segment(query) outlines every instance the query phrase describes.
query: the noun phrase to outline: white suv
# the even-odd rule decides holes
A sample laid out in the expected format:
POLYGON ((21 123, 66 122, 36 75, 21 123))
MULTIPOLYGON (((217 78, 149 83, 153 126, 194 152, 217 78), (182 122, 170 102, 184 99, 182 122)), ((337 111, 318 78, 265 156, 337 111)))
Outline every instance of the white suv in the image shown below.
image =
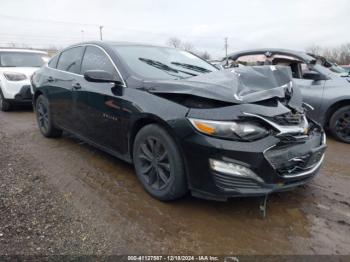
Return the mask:
POLYGON ((31 104, 32 100, 32 93, 30 81, 30 77, 35 71, 49 60, 48 54, 42 51, 19 49, 0 49, 0 111, 8 111, 12 104, 31 104))

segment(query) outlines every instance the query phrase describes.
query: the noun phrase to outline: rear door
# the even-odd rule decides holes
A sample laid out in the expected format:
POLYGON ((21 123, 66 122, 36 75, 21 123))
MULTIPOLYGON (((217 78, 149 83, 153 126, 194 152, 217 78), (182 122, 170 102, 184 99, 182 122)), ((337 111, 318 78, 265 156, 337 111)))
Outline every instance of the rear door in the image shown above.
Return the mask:
POLYGON ((82 77, 80 74, 81 61, 84 49, 81 45, 77 47, 73 47, 63 51, 58 58, 56 69, 51 70, 47 80, 50 84, 50 91, 48 95, 49 97, 50 105, 54 120, 56 124, 70 131, 76 131, 76 127, 75 123, 73 93, 78 83, 82 77))

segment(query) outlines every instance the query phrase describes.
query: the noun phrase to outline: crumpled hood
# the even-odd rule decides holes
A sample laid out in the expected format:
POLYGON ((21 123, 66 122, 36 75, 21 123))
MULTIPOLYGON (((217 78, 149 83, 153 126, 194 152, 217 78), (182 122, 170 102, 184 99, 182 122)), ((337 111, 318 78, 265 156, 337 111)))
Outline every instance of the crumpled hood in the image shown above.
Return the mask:
POLYGON ((275 97, 284 98, 287 94, 291 95, 293 83, 291 71, 289 67, 279 66, 259 66, 249 67, 245 67, 223 70, 200 75, 185 79, 179 80, 168 80, 146 81, 144 84, 144 88, 153 93, 163 93, 186 94, 237 104, 242 104, 256 102, 275 97))

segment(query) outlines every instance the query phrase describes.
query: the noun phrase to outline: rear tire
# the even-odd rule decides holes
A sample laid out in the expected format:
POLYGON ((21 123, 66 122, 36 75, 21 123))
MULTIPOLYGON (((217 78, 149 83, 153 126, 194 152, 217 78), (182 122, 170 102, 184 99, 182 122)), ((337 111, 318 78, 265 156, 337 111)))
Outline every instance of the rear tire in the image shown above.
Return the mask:
POLYGON ((168 133, 168 132, 159 125, 152 124, 144 127, 137 133, 134 143, 133 150, 133 156, 135 171, 138 178, 147 192, 152 196, 162 201, 168 201, 177 199, 182 197, 188 192, 184 164, 178 148, 173 138, 168 133))
POLYGON ((9 111, 11 106, 10 102, 6 99, 5 98, 3 95, 1 88, 0 90, 0 110, 4 112, 9 111))
POLYGON ((38 125, 38 126, 41 133, 46 137, 50 138, 54 138, 62 136, 62 130, 54 126, 53 123, 48 101, 46 97, 42 95, 41 95, 37 98, 36 103, 35 111, 38 125))
POLYGON ((329 128, 333 136, 338 140, 342 142, 349 143, 350 143, 350 106, 346 106, 339 109, 336 112, 335 111, 330 119, 329 126, 329 128))

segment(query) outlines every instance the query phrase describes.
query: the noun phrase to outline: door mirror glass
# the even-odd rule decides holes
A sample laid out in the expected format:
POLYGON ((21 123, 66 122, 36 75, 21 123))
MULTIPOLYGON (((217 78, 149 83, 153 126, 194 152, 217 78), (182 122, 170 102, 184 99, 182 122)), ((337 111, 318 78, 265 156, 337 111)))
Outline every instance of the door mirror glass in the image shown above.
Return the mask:
POLYGON ((85 71, 84 76, 85 79, 90 82, 95 82, 104 83, 113 82, 117 84, 122 84, 122 83, 119 78, 103 70, 87 70, 89 71, 85 71))

